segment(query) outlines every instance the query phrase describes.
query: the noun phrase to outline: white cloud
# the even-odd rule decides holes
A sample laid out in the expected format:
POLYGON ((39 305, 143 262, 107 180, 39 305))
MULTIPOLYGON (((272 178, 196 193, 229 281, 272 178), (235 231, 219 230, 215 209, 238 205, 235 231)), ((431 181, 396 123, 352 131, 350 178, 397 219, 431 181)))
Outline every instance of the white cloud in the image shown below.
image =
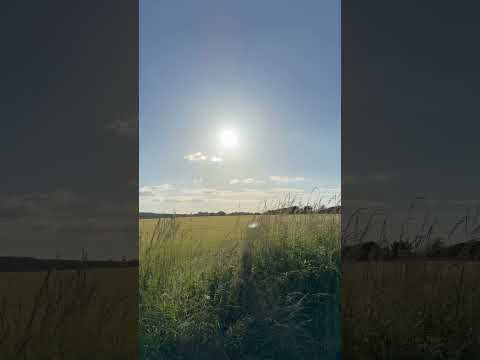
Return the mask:
POLYGON ((198 188, 196 189, 183 189, 181 192, 184 194, 212 194, 217 192, 219 190, 207 188, 198 188))
POLYGON ((154 196, 154 193, 151 187, 141 187, 139 190, 139 195, 140 197, 147 196, 154 196))
POLYGON ((213 156, 209 158, 209 161, 212 162, 222 162, 225 160, 222 158, 217 156, 213 156))
POLYGON ((163 192, 161 191, 166 191, 174 189, 174 186, 170 184, 164 184, 160 185, 156 185, 151 187, 156 191, 163 192))
POLYGON ((289 186, 290 184, 281 183, 271 186, 265 184, 256 186, 263 181, 250 177, 245 178, 232 178, 229 183, 236 186, 226 185, 215 187, 207 187, 200 184, 193 184, 189 186, 176 188, 167 184, 141 188, 140 203, 141 211, 188 213, 203 211, 216 212, 221 210, 226 212, 239 211, 264 211, 265 207, 272 208, 279 206, 284 206, 285 201, 292 201, 296 204, 316 203, 320 201, 328 205, 328 200, 336 190, 332 188, 317 188, 315 192, 301 188, 304 186, 289 186))
POLYGON ((193 161, 202 161, 207 160, 207 156, 201 152, 196 152, 198 153, 189 154, 184 156, 185 161, 186 160, 193 161))
POLYGON ((205 162, 216 163, 220 163, 224 161, 224 159, 218 156, 209 156, 206 154, 202 152, 195 152, 197 153, 188 154, 184 156, 184 159, 189 161, 196 162, 205 162))
POLYGON ((152 197, 158 195, 159 193, 163 193, 174 189, 173 185, 167 184, 161 184, 163 185, 148 186, 144 186, 140 187, 139 192, 139 196, 142 197, 148 197, 148 196, 152 197))
POLYGON ((202 184, 203 182, 203 178, 193 178, 192 183, 195 184, 202 184))
POLYGON ((262 180, 258 180, 254 178, 250 178, 240 179, 234 178, 236 179, 231 179, 229 182, 230 185, 241 184, 249 185, 252 184, 263 184, 266 182, 262 180))
POLYGON ((184 196, 178 195, 176 196, 172 196, 165 199, 164 198, 164 202, 169 203, 196 203, 205 201, 204 197, 198 196, 184 196))
POLYGON ((305 178, 303 177, 297 177, 279 176, 270 176, 270 180, 274 182, 283 183, 301 182, 305 181, 305 178))

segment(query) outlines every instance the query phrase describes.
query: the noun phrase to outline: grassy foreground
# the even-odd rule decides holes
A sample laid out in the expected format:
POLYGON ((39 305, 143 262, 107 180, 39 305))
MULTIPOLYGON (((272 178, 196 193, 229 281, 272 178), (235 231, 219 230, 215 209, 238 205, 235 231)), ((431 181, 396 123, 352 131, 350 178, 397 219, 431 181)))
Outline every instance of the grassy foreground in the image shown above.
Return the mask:
POLYGON ((374 360, 379 359, 408 360, 469 360, 477 359, 480 353, 480 279, 478 275, 480 268, 480 263, 463 261, 404 261, 346 262, 342 264, 342 325, 343 359, 374 360))
POLYGON ((143 359, 338 359, 340 348, 340 217, 336 215, 265 215, 261 216, 186 218, 154 222, 145 220, 140 223, 140 268, 139 272, 140 350, 143 359))
POLYGON ((342 274, 342 358, 348 360, 472 360, 480 358, 480 265, 477 254, 480 223, 480 208, 466 209, 466 215, 452 222, 451 227, 437 221, 428 209, 415 213, 416 199, 409 207, 408 215, 402 224, 400 233, 392 231, 386 215, 367 209, 360 209, 344 222, 342 274), (371 249, 366 252, 351 250, 371 249), (375 256, 364 256, 368 253, 375 256))
POLYGON ((137 323, 138 316, 136 304, 137 300, 137 267, 122 268, 21 272, 0 272, 0 356, 1 360, 20 359, 50 360, 117 359, 136 359, 138 354, 137 323))

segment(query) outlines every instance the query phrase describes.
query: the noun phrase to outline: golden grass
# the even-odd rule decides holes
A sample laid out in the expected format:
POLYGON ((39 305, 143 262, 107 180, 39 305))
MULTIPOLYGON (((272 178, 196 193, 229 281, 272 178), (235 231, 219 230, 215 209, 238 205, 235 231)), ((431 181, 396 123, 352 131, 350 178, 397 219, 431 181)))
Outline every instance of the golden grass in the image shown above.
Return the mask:
POLYGON ((342 264, 342 318, 344 359, 462 359, 473 346, 478 351, 480 328, 480 263, 461 261, 397 261, 393 262, 347 262, 342 264))
POLYGON ((136 359, 138 346, 137 335, 137 313, 138 270, 134 268, 103 269, 80 271, 24 272, 0 272, 0 351, 2 359, 101 359, 105 358, 128 359, 136 359))

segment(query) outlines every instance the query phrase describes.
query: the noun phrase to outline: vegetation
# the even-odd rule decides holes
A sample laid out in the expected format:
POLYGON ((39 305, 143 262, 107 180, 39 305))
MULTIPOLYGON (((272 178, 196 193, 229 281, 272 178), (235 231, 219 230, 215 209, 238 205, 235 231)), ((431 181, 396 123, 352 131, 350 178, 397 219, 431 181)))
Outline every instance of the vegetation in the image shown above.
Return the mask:
POLYGON ((480 228, 480 211, 476 210, 460 218, 446 232, 438 228, 438 223, 430 222, 428 214, 413 217, 411 213, 394 236, 383 214, 368 213, 364 216, 365 222, 358 221, 359 210, 343 224, 342 249, 342 354, 344 359, 367 360, 386 359, 395 360, 414 359, 447 360, 476 359, 480 353, 480 280, 477 274, 480 270, 479 251, 478 233, 480 228))
POLYGON ((449 260, 454 258, 468 260, 480 260, 480 207, 465 209, 465 213, 458 217, 450 216, 451 224, 445 224, 445 218, 441 223, 427 207, 423 211, 419 208, 417 199, 410 204, 407 214, 403 219, 397 214, 386 214, 382 211, 378 211, 374 209, 361 208, 348 215, 342 224, 342 256, 344 260, 392 260, 402 258, 449 260), (397 217, 397 223, 395 227, 391 217, 397 217))
POLYGON ((36 271, 0 272, 0 353, 2 359, 33 359, 37 360, 66 359, 134 359, 138 356, 137 323, 138 314, 136 310, 137 266, 120 268, 36 271))
POLYGON ((268 215, 229 217, 205 217, 152 220, 141 220, 139 296, 141 356, 146 359, 339 359, 340 339, 339 315, 340 301, 339 253, 340 247, 340 215, 305 214, 301 215, 268 215))
POLYGON ((480 352, 480 279, 478 275, 480 263, 465 261, 406 261, 395 261, 346 262, 342 264, 342 344, 343 358, 359 360, 402 359, 477 359, 480 352))

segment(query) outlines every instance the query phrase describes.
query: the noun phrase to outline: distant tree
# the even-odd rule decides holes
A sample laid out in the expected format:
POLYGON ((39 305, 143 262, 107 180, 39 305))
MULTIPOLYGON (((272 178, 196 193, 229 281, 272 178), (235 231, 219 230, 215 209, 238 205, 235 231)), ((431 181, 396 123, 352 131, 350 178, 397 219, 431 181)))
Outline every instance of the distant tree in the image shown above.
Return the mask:
POLYGON ((293 206, 289 208, 288 211, 289 214, 295 214, 299 212, 299 210, 298 206, 293 206))
POLYGON ((312 213, 313 209, 311 206, 305 206, 303 209, 303 213, 308 214, 308 213, 312 213))

